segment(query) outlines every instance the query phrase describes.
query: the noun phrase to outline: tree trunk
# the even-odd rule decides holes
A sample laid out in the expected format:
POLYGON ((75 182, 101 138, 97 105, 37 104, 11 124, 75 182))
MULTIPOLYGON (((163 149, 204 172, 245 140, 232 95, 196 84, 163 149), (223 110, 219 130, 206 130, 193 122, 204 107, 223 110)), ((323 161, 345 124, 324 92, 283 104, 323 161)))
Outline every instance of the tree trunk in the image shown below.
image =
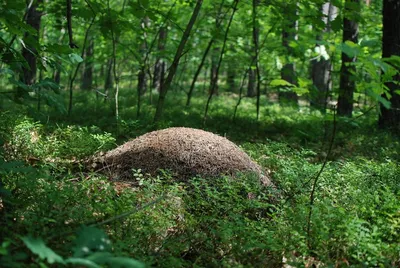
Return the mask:
MULTIPOLYGON (((147 43, 147 39, 146 28, 148 27, 149 23, 149 19, 150 18, 146 17, 142 19, 141 23, 141 27, 143 31, 143 41, 141 44, 140 49, 140 53, 142 57, 142 60, 139 73, 138 74, 138 93, 139 95, 143 95, 147 90, 147 82, 148 78, 147 65, 147 50, 148 48, 147 43)), ((138 110, 138 114, 140 114, 139 108, 138 110)), ((139 96, 138 100, 141 97, 139 96)), ((139 104, 138 107, 140 106, 139 104)))
POLYGON ((109 90, 112 89, 113 82, 112 71, 113 64, 113 60, 111 57, 107 62, 106 78, 105 79, 104 92, 105 96, 104 97, 104 102, 106 102, 108 100, 109 96, 109 90))
MULTIPOLYGON (((342 51, 342 57, 341 55, 342 63, 340 73, 340 84, 338 101, 337 108, 339 116, 344 116, 351 117, 353 110, 353 96, 356 86, 355 81, 352 75, 356 70, 355 66, 351 64, 356 61, 356 57, 350 57, 342 51)), ((351 8, 348 6, 360 5, 360 0, 346 0, 345 6, 345 10, 343 20, 343 42, 350 41, 354 43, 358 43, 358 22, 349 18, 355 17, 350 14, 359 10, 354 10, 353 6, 351 8)))
POLYGON ((190 35, 191 30, 197 18, 201 8, 203 0, 197 0, 197 2, 189 22, 186 27, 179 45, 170 68, 168 75, 165 81, 162 85, 158 102, 154 119, 154 123, 160 120, 163 112, 164 104, 165 99, 170 86, 177 70, 181 56, 182 56, 185 45, 190 35))
MULTIPOLYGON (((383 47, 382 57, 387 58, 393 55, 400 56, 400 2, 391 0, 383 0, 383 38, 382 40, 383 44, 382 49, 383 47)), ((400 90, 400 69, 398 65, 396 68, 398 72, 394 78, 392 79, 398 83, 391 82, 385 83, 390 92, 392 98, 390 99, 391 103, 391 107, 389 109, 381 105, 381 113, 379 117, 379 126, 382 128, 389 128, 398 131, 400 130, 400 95, 396 91, 400 90)), ((381 96, 387 99, 386 93, 381 96)))
MULTIPOLYGON (((218 79, 219 73, 218 75, 219 69, 218 64, 221 50, 218 44, 218 39, 217 42, 214 42, 214 46, 211 52, 211 63, 210 82, 209 95, 212 93, 218 95, 219 88, 218 79)), ((215 22, 216 32, 220 31, 221 26, 222 22, 222 17, 221 15, 224 2, 223 0, 216 14, 215 15, 215 22)))
MULTIPOLYGON (((37 31, 33 36, 27 32, 25 33, 24 38, 24 43, 27 45, 22 48, 22 55, 26 61, 29 67, 28 68, 24 67, 22 69, 21 79, 24 84, 31 85, 36 82, 37 64, 36 60, 37 58, 37 50, 34 43, 38 44, 39 40, 39 35, 41 20, 42 13, 37 10, 38 6, 44 1, 38 0, 33 2, 33 3, 27 12, 26 21, 27 24, 37 31)), ((15 98, 18 99, 22 98, 24 95, 24 90, 21 88, 17 88, 15 98)))
POLYGON ((249 69, 248 74, 248 80, 247 93, 247 97, 252 97, 256 96, 256 71, 253 67, 252 65, 249 69))
MULTIPOLYGON (((333 70, 331 60, 325 58, 321 56, 317 59, 312 60, 311 64, 312 66, 312 78, 314 89, 311 94, 311 98, 310 105, 315 108, 319 110, 325 114, 328 101, 328 98, 332 88, 332 72, 333 70)), ((325 24, 325 28, 321 34, 317 35, 317 40, 323 40, 323 33, 330 33, 330 23, 334 20, 337 15, 337 9, 330 1, 322 5, 322 13, 323 17, 322 19, 325 24)), ((317 44, 316 47, 322 48, 324 47, 317 44)))
POLYGON ((227 77, 227 83, 230 92, 236 92, 236 83, 235 85, 236 71, 235 66, 230 62, 229 64, 228 62, 227 77))
MULTIPOLYGON (((286 11, 287 15, 283 22, 282 29, 282 45, 286 48, 287 52, 287 62, 281 70, 281 78, 286 81, 292 84, 297 85, 297 77, 296 72, 295 63, 289 62, 289 56, 293 53, 292 48, 288 45, 292 41, 297 40, 297 31, 298 25, 297 16, 298 18, 297 9, 297 1, 293 1, 286 5, 286 11)), ((295 92, 287 91, 280 91, 279 94, 279 103, 289 103, 293 104, 298 105, 298 97, 295 92)))
POLYGON ((59 85, 61 81, 61 71, 57 69, 56 69, 54 73, 53 78, 55 82, 55 83, 59 85))
POLYGON ((138 74, 138 95, 139 93, 142 97, 147 90, 147 82, 148 78, 146 70, 143 69, 145 68, 141 68, 138 74))
POLYGON ((253 59, 255 64, 256 78, 256 91, 257 95, 256 110, 256 116, 257 120, 259 120, 260 110, 260 106, 261 88, 260 90, 261 84, 260 66, 259 63, 259 33, 260 29, 259 28, 259 24, 257 18, 257 8, 260 2, 260 0, 253 0, 253 9, 252 13, 253 21, 253 33, 254 53, 254 57, 253 59))
MULTIPOLYGON (((60 38, 58 39, 58 43, 62 43, 66 35, 66 34, 64 30, 63 25, 61 18, 57 18, 56 20, 56 24, 55 28, 59 30, 60 32, 60 38)), ((54 70, 53 77, 54 81, 58 84, 60 84, 61 78, 61 68, 57 68, 54 70)), ((59 60, 57 60, 59 66, 63 63, 59 60)))
POLYGON ((93 81, 93 63, 94 43, 94 38, 90 38, 89 45, 85 51, 84 58, 85 62, 84 66, 84 70, 82 76, 82 81, 81 88, 84 90, 90 90, 92 89, 93 81))
POLYGON ((211 58, 211 66, 210 79, 210 83, 209 94, 211 94, 212 89, 210 88, 214 85, 214 94, 218 95, 218 61, 220 53, 220 49, 219 47, 215 47, 212 49, 211 58))
POLYGON ((252 37, 251 54, 252 52, 251 60, 252 64, 250 68, 249 67, 248 78, 248 85, 247 96, 249 97, 253 97, 257 95, 257 90, 258 86, 257 79, 258 55, 259 30, 259 26, 257 22, 257 7, 259 4, 259 0, 253 0, 252 7, 252 37))
POLYGON ((158 46, 158 52, 159 54, 156 60, 155 67, 154 65, 153 84, 153 88, 158 89, 156 90, 160 92, 161 85, 161 81, 165 79, 162 76, 164 72, 165 74, 166 64, 162 54, 164 53, 167 36, 167 26, 162 26, 159 33, 158 46))

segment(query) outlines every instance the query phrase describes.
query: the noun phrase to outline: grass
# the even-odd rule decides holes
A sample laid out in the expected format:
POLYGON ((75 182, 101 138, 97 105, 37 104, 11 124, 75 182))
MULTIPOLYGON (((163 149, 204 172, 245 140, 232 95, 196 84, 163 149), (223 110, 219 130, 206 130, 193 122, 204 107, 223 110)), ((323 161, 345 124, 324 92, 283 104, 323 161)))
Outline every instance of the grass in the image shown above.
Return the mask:
POLYGON ((0 174, 9 196, 4 198, 5 212, 1 215, 5 223, 0 232, 5 241, 0 248, 0 258, 10 264, 46 263, 44 259, 26 249, 20 237, 27 234, 42 238, 53 250, 66 258, 74 247, 72 242, 81 235, 75 233, 82 224, 88 225, 109 219, 128 211, 135 211, 125 218, 101 225, 113 242, 113 253, 119 256, 128 256, 139 260, 150 266, 173 267, 252 267, 281 266, 283 259, 298 267, 320 264, 324 266, 370 266, 393 267, 400 264, 400 195, 399 140, 397 136, 376 129, 377 112, 373 111, 354 120, 337 119, 337 129, 331 154, 327 155, 334 121, 332 114, 323 115, 308 108, 281 107, 263 97, 261 101, 261 119, 255 121, 255 99, 243 99, 235 122, 232 117, 237 98, 223 93, 213 99, 205 129, 227 137, 235 142, 270 173, 283 199, 271 204, 270 199, 274 193, 260 187, 255 178, 242 176, 234 180, 223 177, 218 179, 194 178, 186 184, 178 183, 166 172, 155 178, 134 170, 135 187, 117 187, 111 180, 100 175, 72 171, 75 162, 102 150, 106 150, 151 130, 173 126, 202 127, 205 98, 197 94, 193 99, 191 107, 184 109, 185 95, 181 92, 171 91, 168 96, 163 121, 156 125, 151 122, 155 109, 146 95, 141 117, 136 119, 135 100, 129 90, 122 90, 121 95, 121 115, 118 128, 109 104, 96 101, 95 97, 76 91, 74 109, 70 117, 51 107, 43 108, 41 112, 13 107, 8 110, 20 112, 2 112, 0 119, 0 135, 6 146, 2 154, 7 161, 2 163, 0 174), (326 158, 328 162, 318 182, 311 221, 311 232, 307 233, 311 184, 326 158), (143 205, 156 201, 150 208, 139 209, 143 205))

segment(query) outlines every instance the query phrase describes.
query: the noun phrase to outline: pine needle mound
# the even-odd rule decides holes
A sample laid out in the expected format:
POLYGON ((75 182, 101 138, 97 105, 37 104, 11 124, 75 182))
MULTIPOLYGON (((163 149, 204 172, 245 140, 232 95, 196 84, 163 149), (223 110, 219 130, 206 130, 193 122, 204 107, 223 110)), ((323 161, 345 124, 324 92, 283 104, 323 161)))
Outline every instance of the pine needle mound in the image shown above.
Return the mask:
POLYGON ((169 170, 180 179, 184 180, 192 177, 198 175, 205 177, 215 177, 221 175, 230 175, 234 176, 238 172, 249 172, 256 173, 264 185, 272 185, 270 179, 264 175, 262 169, 259 165, 252 161, 250 157, 232 142, 225 138, 212 133, 197 129, 178 127, 174 127, 145 134, 114 149, 97 158, 96 162, 101 164, 104 170, 108 171, 114 176, 124 179, 129 179, 132 174, 132 169, 142 169, 144 173, 148 173, 155 175, 159 169, 169 170))

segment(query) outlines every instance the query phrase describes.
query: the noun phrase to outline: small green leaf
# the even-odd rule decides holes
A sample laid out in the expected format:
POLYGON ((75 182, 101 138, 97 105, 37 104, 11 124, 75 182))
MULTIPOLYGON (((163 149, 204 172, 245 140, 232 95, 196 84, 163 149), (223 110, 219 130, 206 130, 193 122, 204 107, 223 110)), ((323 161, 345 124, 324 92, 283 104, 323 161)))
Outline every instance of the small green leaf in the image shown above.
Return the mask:
POLYGON ((13 76, 14 75, 14 71, 10 69, 6 68, 2 68, 4 69, 0 69, 0 75, 9 75, 13 76))
POLYGON ((68 54, 72 52, 72 50, 68 45, 52 44, 47 44, 45 50, 48 52, 53 53, 64 54, 68 54))
POLYGON ((82 266, 82 265, 86 267, 93 268, 98 268, 102 267, 98 265, 94 262, 90 260, 82 258, 74 258, 72 257, 65 260, 65 263, 70 264, 82 266))
POLYGON ((353 42, 349 41, 345 41, 347 42, 341 44, 340 47, 341 51, 347 55, 349 57, 355 57, 360 54, 360 50, 358 46, 358 45, 353 42))
POLYGON ((285 80, 281 79, 275 79, 270 82, 270 86, 276 87, 279 86, 287 86, 289 87, 296 86, 290 83, 285 80))
POLYGON ((360 41, 360 46, 364 47, 368 47, 375 48, 381 45, 381 40, 375 39, 362 39, 361 43, 360 41))
POLYGON ((21 88, 27 92, 31 91, 31 87, 26 84, 20 81, 16 80, 15 80, 12 76, 9 80, 10 83, 20 88, 21 88))
POLYGON ((73 62, 73 64, 82 62, 83 60, 81 56, 74 53, 72 53, 68 55, 71 62, 72 64, 73 62))
POLYGON ((130 258, 122 257, 112 257, 114 258, 110 258, 107 262, 110 266, 111 267, 119 267, 124 268, 122 267, 141 268, 145 268, 145 265, 141 262, 130 258))
POLYGON ((37 84, 37 86, 38 86, 45 89, 50 89, 55 90, 55 91, 59 89, 61 87, 52 79, 50 78, 46 78, 44 79, 37 84))
POLYGON ((98 264, 108 264, 110 268, 111 267, 126 267, 139 268, 143 268, 146 266, 141 262, 130 258, 124 257, 114 257, 111 253, 107 252, 97 252, 87 257, 87 259, 98 264))
POLYGON ((343 23, 342 18, 341 16, 337 16, 330 24, 331 28, 334 32, 338 32, 341 31, 343 23))
POLYGON ((149 0, 138 0, 139 3, 143 8, 148 9, 149 7, 149 0))
POLYGON ((46 259, 49 264, 58 263, 64 263, 64 262, 63 258, 54 252, 53 250, 46 246, 43 240, 30 237, 24 237, 22 238, 21 238, 25 244, 33 253, 38 255, 41 259, 46 259))
POLYGON ((400 56, 393 55, 388 58, 385 58, 383 59, 384 61, 389 63, 393 65, 393 66, 400 67, 400 56))
POLYGON ((386 109, 390 109, 391 105, 391 102, 385 98, 384 98, 379 94, 376 93, 371 90, 369 90, 368 89, 367 94, 370 96, 374 98, 383 105, 386 109))
POLYGON ((78 236, 75 242, 74 253, 74 257, 81 257, 86 256, 94 252, 102 251, 106 251, 110 249, 111 242, 105 233, 101 230, 97 228, 91 227, 84 227, 78 232, 78 236))
POLYGON ((309 92, 310 91, 306 88, 298 87, 294 87, 292 90, 298 95, 300 96, 305 94, 309 92))
MULTIPOLYGON (((0 255, 6 255, 8 254, 8 250, 7 249, 11 243, 10 241, 4 241, 0 247, 0 255)), ((5 192, 6 191, 2 191, 1 187, 0 189, 0 194, 5 192)))

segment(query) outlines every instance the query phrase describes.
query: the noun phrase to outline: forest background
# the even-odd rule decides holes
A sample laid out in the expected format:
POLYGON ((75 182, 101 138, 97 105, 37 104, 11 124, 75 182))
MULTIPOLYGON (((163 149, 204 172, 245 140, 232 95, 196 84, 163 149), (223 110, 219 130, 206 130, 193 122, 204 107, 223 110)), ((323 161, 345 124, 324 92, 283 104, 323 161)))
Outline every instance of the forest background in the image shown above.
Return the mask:
POLYGON ((399 142, 400 118, 400 2, 391 0, 282 1, 278 0, 195 0, 109 0, 25 1, 3 0, 0 5, 0 75, 1 201, 0 205, 1 229, 0 262, 6 266, 65 265, 127 267, 158 266, 277 266, 291 264, 298 266, 398 266, 400 262, 399 142), (265 169, 277 186, 276 192, 264 188, 250 176, 240 176, 235 181, 225 177, 212 180, 197 177, 183 184, 166 170, 155 177, 133 168, 134 185, 129 187, 99 173, 88 173, 82 166, 86 158, 150 131, 172 126, 201 128, 227 137, 235 142, 265 169))

